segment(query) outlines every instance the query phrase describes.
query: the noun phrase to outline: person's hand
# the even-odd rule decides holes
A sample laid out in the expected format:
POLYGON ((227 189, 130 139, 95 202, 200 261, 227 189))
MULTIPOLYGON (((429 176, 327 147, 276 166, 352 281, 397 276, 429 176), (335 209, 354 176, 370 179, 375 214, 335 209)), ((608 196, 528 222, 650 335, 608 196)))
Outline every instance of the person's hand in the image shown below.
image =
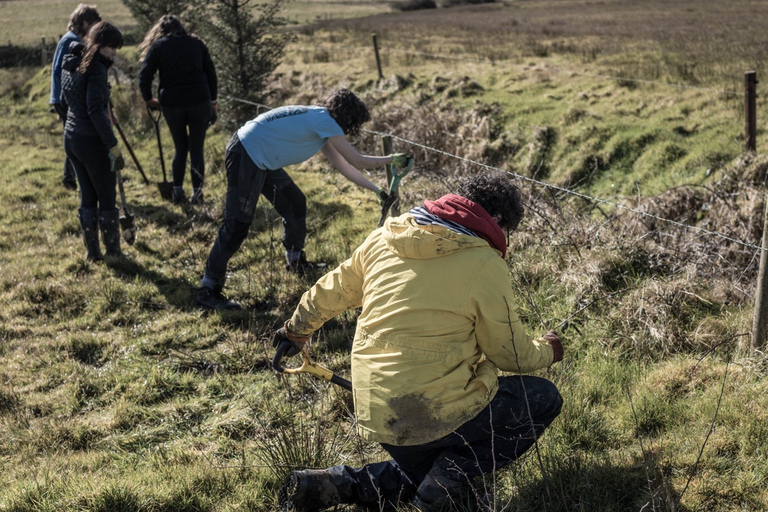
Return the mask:
POLYGON ((153 98, 149 100, 146 100, 146 106, 153 110, 159 110, 160 106, 159 101, 155 98, 153 98))
POLYGON ((414 159, 412 155, 408 153, 395 153, 391 155, 392 159, 392 164, 396 167, 401 169, 410 168, 413 164, 414 159))
POLYGON ((63 105, 60 103, 55 103, 51 104, 51 110, 56 113, 57 113, 61 121, 66 121, 68 109, 63 105))
POLYGON ((381 206, 384 206, 389 199, 389 194, 383 189, 379 188, 376 192, 377 198, 381 206))
POLYGON ((110 171, 113 172, 118 171, 123 169, 125 165, 123 157, 121 152, 118 146, 115 146, 109 149, 110 171))
POLYGON ((209 121, 209 125, 213 125, 217 120, 218 116, 218 106, 216 101, 211 101, 211 107, 209 121))
POLYGON ((300 353, 309 339, 309 337, 298 336, 284 326, 283 326, 274 333, 273 338, 273 347, 276 348, 284 341, 289 341, 292 346, 283 354, 288 357, 292 357, 300 353))
POLYGON ((549 344, 552 347, 554 355, 553 359, 553 363, 559 362, 563 359, 564 351, 563 347, 562 342, 559 337, 554 330, 549 330, 543 337, 549 344))

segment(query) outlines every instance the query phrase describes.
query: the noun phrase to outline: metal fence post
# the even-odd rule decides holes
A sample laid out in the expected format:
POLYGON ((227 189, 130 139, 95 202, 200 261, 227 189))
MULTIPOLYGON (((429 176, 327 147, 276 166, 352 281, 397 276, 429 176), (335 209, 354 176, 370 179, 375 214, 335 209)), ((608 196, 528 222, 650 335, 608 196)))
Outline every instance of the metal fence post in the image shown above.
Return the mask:
POLYGON ((383 80, 383 75, 380 57, 379 51, 378 40, 377 34, 373 34, 373 44, 374 48, 379 80, 383 80))
POLYGON ((41 37, 41 67, 45 67, 47 63, 47 54, 45 37, 41 37))

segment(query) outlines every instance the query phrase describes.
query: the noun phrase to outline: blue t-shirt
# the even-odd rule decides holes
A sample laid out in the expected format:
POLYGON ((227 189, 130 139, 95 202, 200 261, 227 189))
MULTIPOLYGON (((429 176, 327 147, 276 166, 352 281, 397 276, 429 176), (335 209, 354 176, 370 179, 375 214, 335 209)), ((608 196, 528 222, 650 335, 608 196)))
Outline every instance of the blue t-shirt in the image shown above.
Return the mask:
POLYGON ((63 57, 70 53, 70 43, 81 40, 77 36, 73 31, 69 31, 59 40, 54 54, 52 66, 52 76, 50 97, 49 104, 57 104, 61 103, 61 78, 63 57))
POLYGON ((330 115, 327 109, 322 107, 290 105, 273 109, 248 122, 236 132, 247 153, 256 165, 264 169, 273 170, 306 161, 320 151, 330 137, 344 134, 343 130, 330 115))

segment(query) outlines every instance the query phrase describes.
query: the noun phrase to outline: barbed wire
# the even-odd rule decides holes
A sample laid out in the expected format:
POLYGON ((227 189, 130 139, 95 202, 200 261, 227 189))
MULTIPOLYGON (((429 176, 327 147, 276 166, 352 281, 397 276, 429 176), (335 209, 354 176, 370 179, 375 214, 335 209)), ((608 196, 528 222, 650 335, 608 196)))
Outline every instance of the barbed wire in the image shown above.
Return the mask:
MULTIPOLYGON (((605 205, 628 211, 634 214, 685 229, 720 238, 756 251, 760 253, 763 249, 761 246, 735 238, 725 234, 659 216, 616 202, 593 196, 557 185, 545 182, 474 160, 466 157, 460 156, 388 133, 364 129, 360 129, 363 132, 382 137, 387 136, 413 146, 490 170, 503 172, 517 179, 541 186, 592 202, 597 205, 605 205)), ((223 96, 230 100, 265 108, 270 109, 273 108, 267 105, 230 96, 223 96)))

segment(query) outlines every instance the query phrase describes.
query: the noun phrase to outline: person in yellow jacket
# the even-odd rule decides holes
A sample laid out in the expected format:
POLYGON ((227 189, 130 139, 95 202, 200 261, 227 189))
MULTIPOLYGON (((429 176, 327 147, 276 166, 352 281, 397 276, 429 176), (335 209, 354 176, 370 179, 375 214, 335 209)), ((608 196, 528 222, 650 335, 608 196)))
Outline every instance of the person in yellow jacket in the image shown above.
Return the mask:
POLYGON ((499 370, 522 374, 545 368, 563 358, 563 346, 554 330, 538 338, 529 337, 513 307, 519 299, 512 289, 506 262, 506 237, 502 229, 514 230, 524 214, 519 190, 503 172, 462 178, 456 194, 449 194, 387 221, 383 227, 373 231, 349 259, 319 280, 301 299, 291 318, 274 334, 275 345, 287 339, 293 344, 287 355, 297 354, 312 334, 328 320, 350 308, 361 308, 352 348, 351 365, 354 404, 359 433, 365 439, 380 443, 393 460, 357 468, 337 466, 324 470, 291 471, 279 497, 283 510, 316 511, 346 502, 379 509, 410 501, 422 512, 442 511, 452 503, 466 500, 471 479, 506 466, 525 452, 559 413, 563 401, 554 384, 543 378, 521 375, 498 377, 499 370))

